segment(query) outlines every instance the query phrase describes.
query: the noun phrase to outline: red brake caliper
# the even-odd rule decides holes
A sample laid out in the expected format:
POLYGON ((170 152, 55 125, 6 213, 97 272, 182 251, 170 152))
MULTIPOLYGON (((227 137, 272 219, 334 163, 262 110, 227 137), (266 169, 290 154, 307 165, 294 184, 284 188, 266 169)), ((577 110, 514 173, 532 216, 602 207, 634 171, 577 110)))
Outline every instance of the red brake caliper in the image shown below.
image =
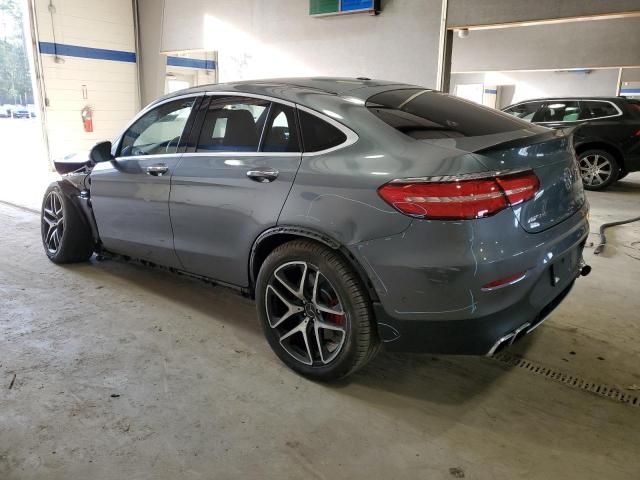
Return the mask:
MULTIPOLYGON (((330 319, 334 324, 338 325, 342 325, 343 321, 343 315, 333 314, 327 314, 328 319, 330 319)), ((340 302, 336 299, 335 301, 330 304, 330 308, 332 308, 336 307, 339 303, 340 302)))

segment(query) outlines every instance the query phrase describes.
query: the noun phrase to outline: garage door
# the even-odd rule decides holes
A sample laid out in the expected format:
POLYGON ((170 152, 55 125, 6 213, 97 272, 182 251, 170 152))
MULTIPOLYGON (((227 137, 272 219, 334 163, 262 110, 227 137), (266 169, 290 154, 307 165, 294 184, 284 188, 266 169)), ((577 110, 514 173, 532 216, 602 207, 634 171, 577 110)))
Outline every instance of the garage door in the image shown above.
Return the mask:
POLYGON ((131 0, 111 0, 107 2, 96 0, 34 0, 35 34, 40 74, 40 86, 44 100, 44 120, 49 143, 50 157, 56 158, 70 153, 88 149, 99 140, 112 140, 139 108, 139 102, 133 9, 131 0))

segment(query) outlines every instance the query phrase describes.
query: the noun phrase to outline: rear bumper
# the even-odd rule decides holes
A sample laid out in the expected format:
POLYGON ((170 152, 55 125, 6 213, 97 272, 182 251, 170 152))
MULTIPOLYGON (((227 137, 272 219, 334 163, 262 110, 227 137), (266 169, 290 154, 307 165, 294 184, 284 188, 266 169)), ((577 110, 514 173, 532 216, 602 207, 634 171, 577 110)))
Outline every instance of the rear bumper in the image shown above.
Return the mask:
POLYGON ((374 304, 374 310, 378 324, 378 332, 387 351, 469 355, 490 355, 520 339, 541 324, 569 293, 576 282, 572 281, 559 294, 540 310, 531 308, 527 301, 523 301, 495 314, 486 317, 451 321, 427 321, 405 320, 389 317, 380 304, 374 304))
POLYGON ((452 354, 487 355, 497 341, 524 326, 518 336, 525 334, 540 323, 566 297, 580 273, 582 253, 589 229, 587 219, 588 206, 584 204, 580 211, 554 227, 536 234, 527 233, 520 226, 512 212, 505 211, 493 217, 470 222, 415 222, 403 234, 356 244, 350 249, 365 269, 380 299, 374 306, 380 336, 387 350, 452 354), (491 290, 482 287, 490 282, 524 271, 525 275, 516 282, 491 290))

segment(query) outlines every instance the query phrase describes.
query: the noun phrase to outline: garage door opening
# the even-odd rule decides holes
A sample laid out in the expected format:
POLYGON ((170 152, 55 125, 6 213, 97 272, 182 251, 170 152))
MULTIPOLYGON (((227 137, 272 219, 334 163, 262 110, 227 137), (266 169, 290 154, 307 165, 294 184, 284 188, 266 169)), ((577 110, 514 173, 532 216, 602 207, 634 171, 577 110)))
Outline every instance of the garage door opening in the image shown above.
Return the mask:
POLYGON ((165 87, 165 94, 196 86, 217 83, 217 52, 212 51, 193 50, 165 54, 166 60, 165 87))
POLYGON ((27 2, 19 0, 0 0, 0 61, 0 144, 3 152, 0 158, 0 200, 39 209, 39 199, 47 184, 56 176, 51 170, 48 158, 43 129, 43 119, 39 93, 36 83, 34 56, 31 39, 33 34, 27 2))
POLYGON ((451 70, 449 92, 485 105, 501 109, 509 105, 532 99, 559 97, 612 97, 619 96, 633 97, 640 94, 640 70, 637 56, 633 48, 626 48, 630 38, 635 38, 640 22, 638 11, 625 14, 592 16, 501 24, 451 27, 451 70))

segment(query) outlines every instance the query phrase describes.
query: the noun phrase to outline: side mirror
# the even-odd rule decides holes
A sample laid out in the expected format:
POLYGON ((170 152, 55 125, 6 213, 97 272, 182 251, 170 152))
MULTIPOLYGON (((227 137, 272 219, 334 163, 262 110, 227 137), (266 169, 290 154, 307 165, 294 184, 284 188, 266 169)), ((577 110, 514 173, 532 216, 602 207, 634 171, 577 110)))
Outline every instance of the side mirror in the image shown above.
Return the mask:
POLYGON ((111 154, 112 144, 108 141, 97 143, 90 151, 89 157, 94 164, 102 162, 110 161, 114 159, 113 155, 111 154))

